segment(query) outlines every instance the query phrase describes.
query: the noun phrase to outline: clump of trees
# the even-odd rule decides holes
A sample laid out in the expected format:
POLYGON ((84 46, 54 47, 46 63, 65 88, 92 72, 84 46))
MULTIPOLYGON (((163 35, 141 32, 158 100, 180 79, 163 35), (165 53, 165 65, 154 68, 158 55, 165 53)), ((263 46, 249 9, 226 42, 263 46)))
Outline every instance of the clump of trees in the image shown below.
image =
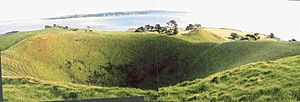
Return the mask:
MULTIPOLYGON (((228 37, 229 39, 238 40, 247 40, 252 41, 250 40, 254 41, 258 40, 262 37, 263 37, 275 40, 281 40, 279 38, 275 37, 276 36, 272 33, 269 35, 265 35, 258 33, 251 34, 247 34, 243 36, 241 35, 236 34, 238 33, 231 33, 230 37, 228 37)), ((289 40, 289 42, 295 41, 295 39, 291 39, 293 40, 289 40)))
POLYGON ((47 25, 46 24, 44 28, 46 29, 53 28, 59 28, 73 31, 78 31, 80 29, 76 28, 71 28, 67 26, 62 26, 55 24, 52 25, 54 26, 47 25))
POLYGON ((240 38, 240 36, 236 33, 231 33, 230 37, 231 35, 231 39, 235 40, 240 38))
POLYGON ((178 34, 179 33, 178 29, 178 25, 176 21, 175 20, 171 20, 165 24, 167 24, 167 26, 164 26, 164 27, 159 24, 157 24, 154 26, 148 25, 143 26, 145 27, 140 27, 135 30, 135 32, 158 32, 159 34, 174 35, 178 34))
MULTIPOLYGON (((178 34, 179 32, 178 28, 178 24, 175 20, 171 20, 166 23, 167 24, 166 26, 162 26, 159 24, 153 25, 155 26, 150 25, 146 25, 141 27, 137 27, 139 28, 135 29, 135 32, 158 32, 159 34, 174 35, 178 34)), ((201 24, 189 24, 185 29, 186 31, 187 29, 187 31, 196 29, 201 28, 201 24)))
POLYGON ((296 42, 298 40, 294 39, 290 39, 292 40, 289 40, 289 42, 296 42))
POLYGON ((145 31, 144 27, 140 27, 136 29, 135 32, 144 32, 145 31))
POLYGON ((249 34, 244 35, 246 36, 238 35, 238 34, 233 32, 233 34, 232 32, 229 38, 235 40, 250 40, 248 41, 252 40, 256 40, 255 41, 260 39, 260 35, 259 37, 260 34, 259 33, 249 34))
POLYGON ((256 40, 260 39, 260 37, 258 33, 254 33, 256 34, 247 34, 244 36, 250 40, 256 40))
POLYGON ((201 24, 196 24, 192 25, 194 24, 190 24, 184 29, 187 30, 192 30, 196 29, 201 28, 201 24))
POLYGON ((135 30, 135 32, 155 32, 156 30, 154 26, 148 25, 143 26, 145 27, 140 27, 135 30))

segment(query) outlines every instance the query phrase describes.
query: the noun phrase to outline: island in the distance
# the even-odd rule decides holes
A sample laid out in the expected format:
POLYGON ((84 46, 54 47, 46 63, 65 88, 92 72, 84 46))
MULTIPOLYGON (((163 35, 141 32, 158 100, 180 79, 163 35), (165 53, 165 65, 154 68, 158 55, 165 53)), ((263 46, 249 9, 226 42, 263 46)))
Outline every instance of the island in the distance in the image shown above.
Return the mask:
POLYGON ((144 11, 129 11, 113 12, 106 12, 102 13, 88 14, 81 14, 69 15, 57 17, 49 18, 44 18, 47 20, 65 19, 76 18, 94 17, 104 17, 119 16, 137 15, 155 14, 156 13, 186 13, 188 12, 176 11, 158 10, 146 10, 144 11))

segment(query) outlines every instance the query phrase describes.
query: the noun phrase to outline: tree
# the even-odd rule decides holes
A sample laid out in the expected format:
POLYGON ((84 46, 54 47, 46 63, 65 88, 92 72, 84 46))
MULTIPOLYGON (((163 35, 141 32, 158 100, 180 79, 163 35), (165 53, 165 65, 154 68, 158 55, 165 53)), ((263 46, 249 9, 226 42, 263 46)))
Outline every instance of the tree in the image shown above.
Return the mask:
POLYGON ((48 25, 45 25, 45 29, 48 29, 52 27, 48 25))
POLYGON ((244 35, 248 38, 250 39, 248 40, 257 40, 261 37, 258 37, 254 35, 250 34, 249 34, 244 35))
POLYGON ((149 32, 150 31, 151 32, 155 32, 155 28, 154 30, 155 27, 154 26, 150 26, 149 32))
POLYGON ((150 25, 145 25, 145 27, 144 31, 150 31, 151 27, 150 25))
POLYGON ((241 40, 251 40, 247 37, 241 37, 240 41, 241 40))
POLYGON ((275 38, 275 36, 272 32, 269 36, 269 38, 275 38))
POLYGON ((190 30, 194 29, 195 26, 193 24, 189 24, 186 28, 186 30, 190 30))
POLYGON ((168 32, 168 28, 166 27, 161 27, 161 35, 163 33, 167 33, 168 32))
POLYGON ((261 34, 257 33, 254 33, 255 40, 261 39, 260 38, 259 34, 260 35, 261 34))
POLYGON ((239 39, 239 35, 236 33, 231 33, 231 35, 230 35, 233 40, 238 39, 239 39))
POLYGON ((199 28, 201 28, 201 24, 195 24, 194 27, 199 28))
POLYGON ((298 41, 296 39, 293 39, 289 40, 289 42, 293 42, 298 41))
POLYGON ((162 26, 161 28, 160 24, 156 24, 154 28, 154 30, 158 32, 160 35, 162 32, 162 26))
POLYGON ((167 33, 169 35, 174 35, 178 34, 178 30, 177 26, 178 26, 177 22, 174 20, 169 20, 171 21, 167 22, 168 27, 167 25, 168 28, 167 33))
POLYGON ((64 27, 62 28, 64 29, 68 29, 70 27, 66 26, 64 27))
POLYGON ((145 31, 144 27, 140 27, 136 29, 135 32, 144 32, 145 31))
POLYGON ((259 36, 259 33, 254 33, 255 36, 259 36))

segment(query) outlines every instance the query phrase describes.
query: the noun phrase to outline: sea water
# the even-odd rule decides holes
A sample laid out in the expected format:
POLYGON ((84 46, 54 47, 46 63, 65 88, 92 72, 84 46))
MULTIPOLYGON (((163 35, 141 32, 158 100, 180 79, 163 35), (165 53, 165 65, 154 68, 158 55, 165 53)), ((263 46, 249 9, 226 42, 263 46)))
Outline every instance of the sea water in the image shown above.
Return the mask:
POLYGON ((176 20, 180 27, 185 27, 189 23, 191 23, 186 18, 187 14, 185 13, 156 13, 156 14, 134 15, 121 16, 107 17, 91 17, 81 18, 59 19, 51 19, 53 20, 45 19, 30 19, 22 20, 4 21, 0 22, 0 34, 3 34, 7 32, 14 31, 27 31, 43 29, 46 25, 51 25, 55 24, 63 26, 66 26, 74 28, 85 28, 89 26, 93 29, 98 30, 119 31, 126 31, 130 28, 135 28, 149 24, 154 26, 156 24, 161 24, 161 26, 166 26, 166 22, 170 20, 176 20))

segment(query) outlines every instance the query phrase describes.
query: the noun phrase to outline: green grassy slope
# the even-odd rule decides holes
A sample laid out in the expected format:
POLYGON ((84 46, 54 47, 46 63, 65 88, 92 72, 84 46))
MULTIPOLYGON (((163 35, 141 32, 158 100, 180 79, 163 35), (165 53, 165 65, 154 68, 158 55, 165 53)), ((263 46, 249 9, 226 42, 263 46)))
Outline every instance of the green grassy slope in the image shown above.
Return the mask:
POLYGON ((59 32, 64 31, 61 29, 51 29, 47 30, 41 30, 33 31, 21 32, 10 35, 4 35, 0 34, 0 51, 7 49, 17 43, 31 36, 39 34, 43 34, 59 32))
MULTIPOLYGON (((179 76, 190 70, 188 69, 184 69, 189 63, 190 59, 196 55, 216 45, 213 43, 193 44, 186 41, 176 39, 162 35, 143 33, 132 34, 115 32, 96 32, 88 33, 82 32, 63 31, 50 34, 45 34, 33 36, 3 52, 3 72, 5 76, 24 77, 33 77, 45 80, 86 84, 90 84, 102 86, 125 86, 145 88, 155 89, 158 87, 156 82, 157 78, 156 68, 165 73, 178 73, 173 76, 179 76), (175 70, 179 65, 179 69, 175 70)), ((167 85, 188 79, 188 76, 181 79, 164 80, 163 77, 172 78, 166 74, 161 74, 163 85, 167 85)))
POLYGON ((36 79, 30 78, 20 78, 4 77, 3 81, 4 97, 4 101, 7 102, 35 102, 40 101, 61 100, 86 99, 99 98, 113 98, 118 97, 139 96, 144 96, 145 100, 156 100, 158 95, 156 91, 147 90, 143 90, 131 88, 106 87, 102 87, 90 86, 82 85, 67 83, 47 82, 36 79))
MULTIPOLYGON (((248 32, 234 29, 226 28, 221 28, 205 27, 200 28, 204 31, 210 32, 216 35, 217 35, 222 38, 227 39, 230 41, 231 40, 232 42, 232 40, 227 38, 230 37, 231 33, 237 33, 238 35, 245 36, 247 34, 252 34, 257 33, 259 32, 248 32)), ((265 34, 259 33, 260 38, 259 40, 262 41, 278 41, 278 39, 272 39, 268 38, 268 35, 270 34, 265 34)))
MULTIPOLYGON (((32 77, 46 80, 64 82, 69 82, 83 84, 89 84, 101 86, 110 86, 137 87, 145 89, 156 89, 159 87, 172 85, 186 80, 190 80, 201 77, 205 77, 214 73, 248 63, 257 61, 272 60, 288 56, 296 55, 300 54, 300 43, 297 42, 293 43, 268 41, 262 42, 231 42, 219 44, 209 42, 203 43, 198 43, 185 38, 179 38, 182 36, 169 36, 147 33, 113 32, 103 32, 99 31, 88 33, 80 31, 76 32, 64 30, 57 31, 57 29, 53 29, 54 33, 40 34, 31 37, 3 52, 3 73, 5 76, 22 77, 32 77)), ((211 35, 204 32, 200 32, 204 35, 211 35)))
POLYGON ((254 42, 244 41, 246 42, 240 41, 242 42, 231 42, 220 44, 211 49, 210 49, 203 53, 202 54, 198 61, 194 61, 197 62, 202 62, 200 63, 194 63, 199 66, 200 66, 205 69, 205 73, 204 77, 208 75, 212 74, 216 72, 221 71, 235 67, 252 62, 261 61, 275 60, 276 59, 300 54, 300 43, 298 42, 290 43, 286 42, 266 41, 260 41, 254 42))
POLYGON ((230 41, 230 40, 224 37, 220 36, 220 34, 216 34, 209 31, 210 30, 206 30, 202 28, 200 29, 193 30, 185 34, 182 34, 176 35, 176 38, 182 39, 187 41, 195 43, 208 42, 212 42, 221 43, 225 42, 230 41))
POLYGON ((272 61, 262 62, 258 62, 245 65, 226 71, 217 73, 202 79, 198 79, 191 81, 182 82, 174 86, 164 87, 160 88, 158 92, 149 90, 143 90, 131 88, 105 87, 90 86, 67 83, 52 82, 29 78, 20 78, 4 77, 3 83, 4 91, 4 98, 6 102, 27 101, 59 100, 74 99, 101 98, 123 97, 130 96, 145 96, 145 100, 160 101, 270 101, 275 102, 273 101, 284 102, 282 101, 296 102, 300 100, 300 56, 295 56, 272 61))
MULTIPOLYGON (((3 75, 7 77, 25 77, 36 78, 40 80, 58 83, 72 83, 108 87, 116 86, 123 87, 132 87, 146 89, 155 89, 166 86, 174 85, 180 82, 208 76, 221 71, 252 62, 274 60, 276 59, 300 54, 300 43, 296 42, 290 43, 286 42, 264 41, 255 41, 228 42, 212 33, 202 30, 198 30, 190 33, 190 35, 183 35, 169 36, 150 33, 112 32, 96 31, 92 32, 76 31, 77 32, 59 29, 46 29, 48 30, 34 31, 31 33, 19 33, 12 35, 0 36, 0 39, 11 39, 4 42, 0 41, 4 49, 10 48, 2 52, 3 75), (14 38, 13 36, 24 36, 14 38)), ((6 91, 8 99, 19 100, 12 97, 23 94, 24 90, 37 93, 46 94, 41 98, 35 97, 34 99, 39 100, 58 99, 69 98, 63 94, 55 96, 45 87, 43 83, 39 83, 35 85, 28 84, 25 80, 25 84, 16 84, 12 83, 6 84, 6 91), (8 91, 13 89, 13 93, 8 91), (36 89, 42 89, 37 92, 36 89)), ((71 88, 66 95, 75 94, 71 91, 76 91, 86 92, 78 88, 71 88)), ((137 95, 141 95, 144 92, 137 91, 127 96, 137 95)), ((24 95, 24 100, 29 100, 31 96, 24 95)), ((99 95, 94 97, 111 97, 109 96, 103 96, 99 95)), ((161 100, 166 100, 170 97, 167 96, 161 100)), ((113 96, 125 96, 127 95, 119 95, 113 94, 113 96)), ((78 98, 88 98, 86 95, 78 98)), ((69 89, 62 86, 58 86, 64 89, 69 89)), ((151 92, 150 96, 156 94, 151 92)))
POLYGON ((246 32, 238 30, 226 28, 220 28, 206 27, 202 27, 202 30, 208 31, 212 33, 216 34, 221 37, 224 38, 230 37, 231 32, 232 33, 236 33, 240 35, 252 34, 254 32, 246 32))
POLYGON ((232 102, 237 101, 241 101, 278 102, 300 102, 300 56, 295 56, 276 60, 277 61, 258 62, 245 65, 226 71, 215 74, 205 78, 181 83, 174 86, 162 88, 159 91, 159 100, 168 101, 168 100, 177 101, 230 101, 232 102))

